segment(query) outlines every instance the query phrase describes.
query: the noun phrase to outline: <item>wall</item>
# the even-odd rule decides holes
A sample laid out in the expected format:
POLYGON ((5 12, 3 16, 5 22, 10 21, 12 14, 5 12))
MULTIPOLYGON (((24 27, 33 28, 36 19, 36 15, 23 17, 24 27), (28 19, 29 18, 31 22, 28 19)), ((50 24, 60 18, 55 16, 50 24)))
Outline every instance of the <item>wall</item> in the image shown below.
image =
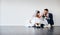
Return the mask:
POLYGON ((0 25, 1 23, 1 0, 0 1, 0 25))
POLYGON ((26 20, 27 20, 32 16, 35 11, 36 10, 40 10, 42 13, 44 8, 48 8, 49 10, 49 12, 53 13, 54 17, 55 26, 60 26, 59 22, 60 24, 60 15, 59 17, 60 13, 60 0, 2 0, 0 1, 1 3, 1 21, 0 25, 4 25, 2 26, 7 25, 15 25, 24 26, 26 24, 26 20))

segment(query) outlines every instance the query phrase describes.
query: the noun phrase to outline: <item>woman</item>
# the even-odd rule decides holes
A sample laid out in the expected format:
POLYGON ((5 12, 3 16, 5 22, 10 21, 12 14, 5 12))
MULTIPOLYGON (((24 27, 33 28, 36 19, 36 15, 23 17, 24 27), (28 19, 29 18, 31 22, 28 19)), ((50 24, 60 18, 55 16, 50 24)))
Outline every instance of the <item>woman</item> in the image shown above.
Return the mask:
POLYGON ((38 27, 36 26, 40 27, 40 25, 42 22, 41 18, 40 11, 37 11, 35 17, 32 18, 32 20, 30 20, 30 23, 33 25, 31 26, 38 27))

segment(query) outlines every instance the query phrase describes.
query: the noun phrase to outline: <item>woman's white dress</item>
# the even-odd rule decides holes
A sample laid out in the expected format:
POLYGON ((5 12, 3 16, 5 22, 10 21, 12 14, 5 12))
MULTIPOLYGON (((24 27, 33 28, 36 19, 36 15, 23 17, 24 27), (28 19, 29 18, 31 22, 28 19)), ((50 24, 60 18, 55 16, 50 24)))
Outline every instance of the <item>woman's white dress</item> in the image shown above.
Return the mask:
POLYGON ((41 18, 35 17, 34 16, 31 20, 31 24, 32 26, 36 23, 38 23, 46 25, 48 24, 46 19, 43 20, 42 16, 41 18))

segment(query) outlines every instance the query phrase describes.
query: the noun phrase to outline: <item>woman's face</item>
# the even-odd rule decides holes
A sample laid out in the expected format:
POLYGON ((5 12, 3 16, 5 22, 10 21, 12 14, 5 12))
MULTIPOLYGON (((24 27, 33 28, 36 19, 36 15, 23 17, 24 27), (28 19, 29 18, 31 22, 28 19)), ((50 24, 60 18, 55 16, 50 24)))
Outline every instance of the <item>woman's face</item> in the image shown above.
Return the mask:
POLYGON ((40 16, 40 13, 39 13, 36 15, 40 16))

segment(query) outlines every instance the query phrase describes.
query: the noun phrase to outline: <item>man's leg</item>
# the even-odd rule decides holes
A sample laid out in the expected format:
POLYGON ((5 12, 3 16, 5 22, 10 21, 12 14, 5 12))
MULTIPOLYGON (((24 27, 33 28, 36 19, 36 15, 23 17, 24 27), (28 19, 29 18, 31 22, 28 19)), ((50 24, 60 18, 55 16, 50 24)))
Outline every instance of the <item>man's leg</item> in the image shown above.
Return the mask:
POLYGON ((41 24, 41 28, 44 28, 44 24, 41 24))

